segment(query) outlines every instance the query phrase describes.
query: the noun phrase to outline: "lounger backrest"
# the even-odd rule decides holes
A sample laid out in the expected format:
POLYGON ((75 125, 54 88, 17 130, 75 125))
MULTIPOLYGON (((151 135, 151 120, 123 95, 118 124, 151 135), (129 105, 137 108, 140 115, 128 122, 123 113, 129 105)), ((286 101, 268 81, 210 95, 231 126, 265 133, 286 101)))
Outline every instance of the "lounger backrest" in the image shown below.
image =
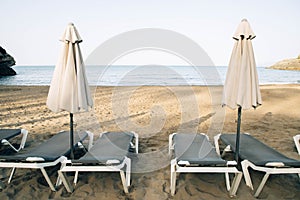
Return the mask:
POLYGON ((20 134, 21 134, 21 129, 0 129, 0 141, 4 139, 9 140, 9 139, 14 137, 20 134))
POLYGON ((134 137, 133 133, 119 132, 109 132, 102 134, 102 135, 95 143, 88 153, 87 153, 82 157, 78 160, 76 160, 72 162, 91 163, 105 163, 109 160, 115 160, 122 161, 129 152, 130 147, 130 143, 132 142, 134 137))
MULTIPOLYGON (((63 131, 53 136, 49 139, 38 146, 30 148, 23 153, 19 153, 14 155, 6 156, 0 156, 0 159, 4 160, 15 161, 25 161, 29 157, 39 157, 44 159, 44 161, 53 161, 62 156, 68 155, 70 152, 70 143, 69 141, 70 135, 69 131, 63 131)), ((85 139, 87 137, 87 133, 86 132, 82 132, 80 133, 74 133, 74 144, 76 144, 81 141, 85 139)))
MULTIPOLYGON (((281 162, 285 164, 287 166, 300 166, 300 161, 299 161, 289 158, 263 143, 255 138, 248 134, 241 134, 240 140, 240 144, 239 155, 242 160, 246 160, 245 159, 250 161, 256 165, 264 166, 268 163, 273 162, 281 162)), ((226 145, 230 145, 232 151, 235 151, 236 138, 236 134, 221 134, 220 138, 226 145)))
POLYGON ((214 146, 210 143, 205 135, 201 134, 189 134, 179 133, 181 134, 176 134, 173 139, 174 143, 174 149, 175 155, 178 161, 182 160, 183 161, 187 161, 192 164, 214 165, 221 164, 226 164, 226 161, 220 158, 220 157, 216 152, 214 146))

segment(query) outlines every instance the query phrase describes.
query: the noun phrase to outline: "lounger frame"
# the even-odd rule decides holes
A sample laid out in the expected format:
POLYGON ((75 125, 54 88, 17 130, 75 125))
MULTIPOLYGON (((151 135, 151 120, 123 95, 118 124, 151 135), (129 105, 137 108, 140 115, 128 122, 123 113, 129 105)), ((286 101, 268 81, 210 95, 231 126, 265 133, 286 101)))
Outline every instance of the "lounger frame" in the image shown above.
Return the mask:
MULTIPOLYGON (((178 162, 177 158, 171 160, 171 176, 170 185, 171 195, 174 196, 176 188, 176 179, 177 173, 224 173, 225 175, 225 179, 227 191, 229 191, 229 194, 231 197, 236 195, 237 190, 239 186, 242 176, 242 172, 239 171, 235 166, 237 163, 234 161, 227 161, 226 166, 204 166, 206 167, 198 166, 193 166, 187 161, 180 161, 181 163, 178 162), (230 179, 229 175, 230 173, 234 174, 234 177, 232 181, 232 184, 230 184, 230 179)), ((169 136, 169 154, 171 157, 171 153, 173 149, 174 151, 173 137, 178 133, 174 133, 170 135, 169 136)), ((207 139, 209 139, 207 135, 200 133, 207 137, 207 139)))
POLYGON ((295 136, 294 135, 293 139, 296 147, 299 155, 300 155, 300 134, 299 134, 295 136))
POLYGON ((21 131, 20 135, 22 135, 22 137, 19 148, 17 149, 6 139, 2 139, 1 142, 2 144, 10 146, 14 151, 18 152, 25 147, 26 140, 28 135, 28 131, 25 129, 21 129, 21 131))
MULTIPOLYGON (((107 160, 106 165, 95 165, 91 166, 87 165, 78 165, 78 163, 77 162, 75 166, 70 159, 64 158, 61 169, 58 172, 60 179, 69 193, 72 193, 74 190, 74 188, 70 183, 65 173, 68 172, 75 172, 74 183, 74 185, 76 185, 78 178, 78 173, 81 172, 119 172, 120 174, 121 180, 123 187, 125 193, 128 193, 128 189, 130 185, 131 171, 131 159, 126 156, 125 156, 122 162, 118 164, 118 160, 107 160)), ((138 153, 138 136, 139 135, 134 132, 130 132, 134 135, 135 140, 135 144, 131 144, 134 148, 135 149, 135 153, 138 153)), ((107 133, 105 132, 100 135, 107 133)))
MULTIPOLYGON (((258 197, 267 181, 269 176, 272 174, 298 174, 300 178, 300 168, 287 167, 284 163, 280 162, 270 162, 265 164, 267 165, 263 166, 258 166, 251 162, 251 161, 244 159, 241 163, 245 181, 247 186, 251 188, 251 190, 254 190, 250 174, 248 168, 250 167, 254 170, 262 172, 266 173, 265 174, 260 183, 256 191, 255 192, 254 197, 258 197)), ((218 153, 220 154, 219 143, 220 138, 221 134, 218 134, 218 135, 214 137, 215 143, 216 148, 218 153)), ((230 151, 230 145, 229 145, 224 149, 223 153, 230 151)), ((244 133, 248 135, 250 134, 248 133, 244 133)))
POLYGON ((255 165, 251 162, 247 160, 243 160, 241 163, 243 171, 246 184, 249 187, 253 190, 254 190, 250 175, 248 169, 248 167, 250 167, 254 170, 258 171, 265 172, 265 174, 256 191, 254 195, 256 197, 258 197, 267 181, 269 176, 272 174, 300 174, 300 168, 285 168, 283 163, 277 162, 279 163, 269 163, 265 166, 269 165, 271 167, 264 167, 255 165))
POLYGON ((47 182, 49 186, 52 191, 56 191, 56 190, 47 173, 45 169, 47 167, 51 167, 55 166, 60 163, 63 162, 63 157, 61 157, 56 160, 52 162, 36 162, 33 160, 40 161, 41 161, 42 158, 35 157, 37 158, 31 158, 31 162, 26 163, 24 162, 0 162, 0 168, 12 168, 12 170, 9 177, 8 183, 10 183, 17 168, 30 169, 40 169, 47 182))

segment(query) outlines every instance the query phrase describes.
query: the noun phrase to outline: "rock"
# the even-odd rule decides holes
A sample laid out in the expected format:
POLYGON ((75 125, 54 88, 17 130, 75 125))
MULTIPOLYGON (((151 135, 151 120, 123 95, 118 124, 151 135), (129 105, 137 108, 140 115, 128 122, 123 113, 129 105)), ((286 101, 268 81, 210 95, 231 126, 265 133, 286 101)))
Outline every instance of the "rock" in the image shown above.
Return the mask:
POLYGON ((15 61, 13 57, 7 53, 5 49, 3 49, 0 45, 0 76, 9 76, 16 75, 16 72, 10 67, 14 65, 15 65, 15 61))
POLYGON ((8 67, 0 67, 0 76, 11 76, 16 75, 16 73, 12 68, 8 67))
POLYGON ((273 65, 267 68, 273 69, 286 70, 300 70, 300 54, 297 58, 291 59, 286 59, 282 61, 278 62, 273 65))

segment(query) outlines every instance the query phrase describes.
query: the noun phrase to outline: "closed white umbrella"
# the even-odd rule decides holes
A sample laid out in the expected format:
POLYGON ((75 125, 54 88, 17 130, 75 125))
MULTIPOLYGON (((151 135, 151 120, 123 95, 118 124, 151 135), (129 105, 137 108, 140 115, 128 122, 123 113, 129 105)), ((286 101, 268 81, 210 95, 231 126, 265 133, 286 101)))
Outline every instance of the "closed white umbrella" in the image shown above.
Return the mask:
POLYGON ((250 26, 250 25, 246 19, 243 19, 239 25, 233 37, 235 42, 231 57, 229 64, 225 82, 224 86, 223 95, 222 105, 230 107, 232 109, 238 108, 237 136, 236 143, 236 160, 238 160, 239 150, 240 136, 241 114, 241 109, 246 109, 255 108, 262 104, 261 96, 259 87, 258 78, 252 43, 251 41, 256 37, 250 26))
POLYGON ((73 157, 73 113, 79 113, 77 112, 88 111, 92 107, 93 103, 90 92, 86 76, 85 68, 80 49, 79 44, 82 40, 78 32, 73 23, 69 23, 61 39, 63 43, 63 49, 61 55, 55 68, 49 91, 47 100, 47 104, 48 108, 54 112, 67 111, 70 113, 70 139, 71 157, 73 157))

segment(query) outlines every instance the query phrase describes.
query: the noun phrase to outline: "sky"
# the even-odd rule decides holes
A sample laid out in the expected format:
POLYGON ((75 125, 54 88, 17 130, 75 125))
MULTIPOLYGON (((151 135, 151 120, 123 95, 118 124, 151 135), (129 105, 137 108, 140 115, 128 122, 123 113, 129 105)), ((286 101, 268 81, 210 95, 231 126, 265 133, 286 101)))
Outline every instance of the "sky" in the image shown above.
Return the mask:
MULTIPOLYGON (((100 45, 113 37, 128 31, 144 28, 156 28, 170 30, 182 34, 200 45, 210 57, 215 65, 222 66, 228 65, 234 42, 232 36, 241 20, 247 18, 256 36, 253 41, 253 45, 257 66, 269 66, 283 59, 294 58, 300 54, 300 0, 253 0, 249 1, 239 0, 189 0, 185 1, 175 0, 153 0, 149 1, 143 0, 87 0, 83 1, 59 0, 44 1, 36 0, 0 0, 1 13, 0 44, 8 53, 14 57, 18 65, 56 65, 62 46, 59 40, 69 22, 73 22, 77 28, 83 40, 81 47, 84 60, 100 45)), ((152 51, 145 51, 130 54, 119 59, 116 64, 156 64, 173 65, 184 63, 181 59, 173 55, 152 51)))

